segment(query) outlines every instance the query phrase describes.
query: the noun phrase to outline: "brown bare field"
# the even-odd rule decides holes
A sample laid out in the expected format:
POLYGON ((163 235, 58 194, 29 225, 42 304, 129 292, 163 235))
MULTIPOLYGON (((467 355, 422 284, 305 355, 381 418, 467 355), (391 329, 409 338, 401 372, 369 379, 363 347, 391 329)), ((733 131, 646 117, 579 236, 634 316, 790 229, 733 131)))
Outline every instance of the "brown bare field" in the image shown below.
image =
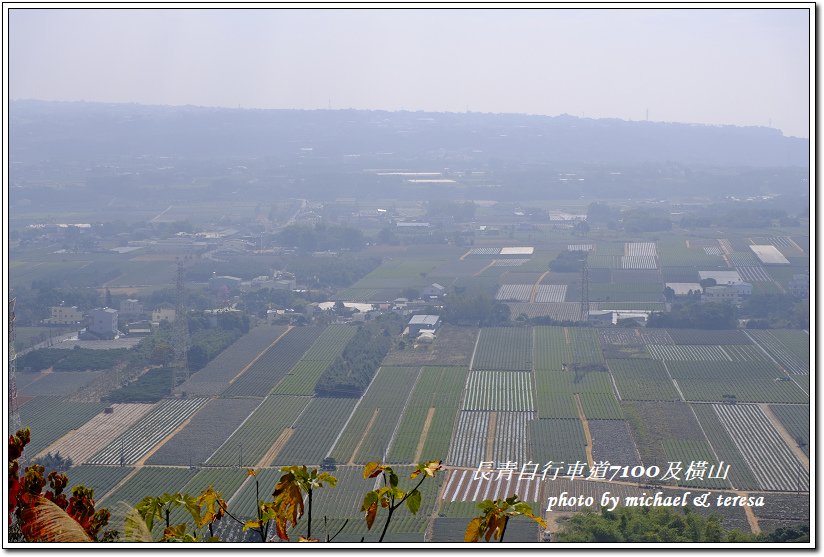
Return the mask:
POLYGON ((414 347, 409 341, 403 351, 393 347, 382 363, 385 366, 414 367, 426 365, 433 366, 468 366, 470 362, 478 333, 478 329, 473 327, 461 327, 445 325, 438 331, 435 341, 431 344, 424 344, 414 347))

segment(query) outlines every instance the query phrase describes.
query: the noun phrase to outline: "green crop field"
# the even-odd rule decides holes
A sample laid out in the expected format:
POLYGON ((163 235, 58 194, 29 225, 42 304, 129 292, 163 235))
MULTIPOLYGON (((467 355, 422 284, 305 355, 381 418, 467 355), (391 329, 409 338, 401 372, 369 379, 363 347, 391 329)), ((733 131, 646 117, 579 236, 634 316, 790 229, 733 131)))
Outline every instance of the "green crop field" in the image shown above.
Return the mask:
POLYGON ((412 392, 420 370, 416 368, 381 367, 371 385, 363 396, 357 409, 343 431, 331 454, 341 464, 351 462, 360 464, 375 460, 383 460, 383 456, 389 447, 394 432, 409 397, 412 392))
POLYGON ((722 401, 725 395, 733 395, 740 402, 794 402, 805 403, 810 398, 780 370, 771 362, 764 361, 756 362, 673 362, 666 364, 687 400, 700 401, 722 401))
POLYGON ((586 441, 581 423, 578 419, 539 419, 531 422, 530 426, 531 454, 531 460, 539 463, 543 466, 551 461, 556 465, 564 463, 564 468, 562 472, 566 470, 566 465, 574 463, 578 461, 586 463, 586 441))
POLYGON ((624 416, 620 405, 612 392, 607 393, 583 393, 579 395, 585 416, 590 420, 622 420, 624 416))
POLYGON ((567 344, 563 327, 538 326, 534 328, 534 358, 536 370, 563 370, 563 363, 570 363, 572 359, 571 347, 567 344))
POLYGON ((302 360, 295 364, 295 365, 277 385, 272 391, 272 394, 310 396, 314 394, 316 383, 325 370, 330 366, 333 360, 312 360, 310 361, 302 360))
POLYGON ((313 398, 293 427, 294 433, 270 465, 319 465, 326 456, 357 402, 357 399, 313 398))
POLYGON ((65 492, 70 494, 73 487, 79 485, 94 489, 94 495, 96 500, 100 500, 113 488, 130 473, 134 470, 130 467, 82 465, 70 468, 66 473, 69 479, 65 492))
POLYGON ((532 328, 506 328, 496 327, 481 329, 477 347, 473 360, 472 370, 497 370, 528 371, 532 370, 532 328))
POLYGON ((184 468, 156 467, 141 467, 136 474, 120 487, 106 496, 101 502, 105 501, 105 506, 112 506, 116 503, 122 501, 133 506, 148 496, 156 497, 166 493, 172 493, 180 491, 196 474, 195 470, 184 468))
POLYGON ((207 460, 207 464, 215 466, 257 466, 260 460, 273 445, 287 427, 291 426, 301 412, 310 402, 310 397, 270 395, 214 454, 207 460))
POLYGON ((466 367, 425 367, 415 386, 405 412, 401 419, 396 436, 388 457, 388 462, 407 463, 414 463, 419 445, 421 450, 418 460, 443 459, 448 451, 457 414, 460 407, 468 371, 466 367), (427 425, 427 420, 431 411, 431 419, 427 425))
POLYGON ((719 419, 711 404, 692 404, 691 406, 697 417, 708 441, 719 459, 730 465, 728 478, 736 489, 760 489, 760 485, 755 478, 745 459, 741 454, 724 426, 719 419))
POLYGON ((77 429, 103 410, 107 405, 99 403, 68 402, 60 397, 46 396, 38 396, 27 402, 20 409, 21 427, 30 427, 32 433, 30 443, 25 447, 26 454, 32 457, 48 447, 52 443, 73 429, 77 429))
POLYGON ((622 400, 651 400, 672 401, 681 400, 679 395, 668 375, 662 362, 648 359, 617 359, 606 361, 616 384, 622 400))
POLYGON ((811 421, 809 405, 770 405, 770 409, 778 418, 783 426, 805 453, 809 456, 810 452, 809 444, 810 440, 810 425, 811 421))

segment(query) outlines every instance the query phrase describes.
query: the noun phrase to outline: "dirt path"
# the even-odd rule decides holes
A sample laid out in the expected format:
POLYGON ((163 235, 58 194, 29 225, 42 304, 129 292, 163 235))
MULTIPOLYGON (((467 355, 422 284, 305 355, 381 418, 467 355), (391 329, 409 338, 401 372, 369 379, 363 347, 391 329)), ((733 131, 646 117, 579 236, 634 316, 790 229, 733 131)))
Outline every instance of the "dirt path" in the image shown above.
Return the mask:
POLYGON ((369 433, 379 414, 381 408, 376 408, 371 418, 351 456, 348 462, 349 465, 355 465, 354 459, 355 459, 361 447, 369 433))
POLYGON ((592 451, 592 439, 590 430, 588 425, 588 421, 583 410, 582 404, 580 400, 579 394, 575 393, 575 400, 580 420, 582 424, 586 440, 586 454, 588 465, 592 469, 594 462, 592 451))
POLYGON ((474 365, 474 361, 480 338, 482 329, 479 329, 478 332, 472 354, 469 367, 470 372, 472 370, 474 365))
POLYGON ((473 277, 477 277, 478 276, 488 269, 494 266, 495 262, 495 260, 494 260, 488 264, 480 270, 473 275, 473 277))
POLYGON ((530 298, 530 303, 534 303, 537 294, 537 290, 542 281, 549 272, 550 271, 546 271, 540 276, 534 284, 531 291, 530 298))
MULTIPOLYGON (((744 510, 748 523, 753 534, 759 534, 761 530, 758 520, 753 511, 751 506, 743 506, 744 510)), ((736 495, 739 495, 745 497, 749 496, 747 492, 741 492, 735 491, 736 495)))
POLYGON ((494 442, 495 438, 497 423, 497 412, 491 412, 489 418, 487 439, 485 455, 485 461, 493 461, 494 442))
POLYGON ((167 442, 174 436, 188 425, 203 407, 203 405, 184 421, 174 430, 165 437, 158 443, 147 453, 133 465, 136 467, 142 467, 149 458, 155 453, 167 442))
POLYGON ((259 359, 271 348, 285 336, 294 326, 289 325, 286 330, 280 335, 268 346, 264 349, 248 364, 235 376, 230 380, 228 384, 230 385, 233 383, 255 363, 259 359))
POLYGON ((766 403, 759 403, 758 405, 791 450, 801 462, 806 470, 809 472, 810 466, 809 459, 805 453, 799 448, 794 437, 788 432, 780 421, 766 403))
POLYGON ((564 331, 565 341, 567 345, 571 344, 570 339, 569 333, 567 328, 565 327, 564 326, 564 331))
POLYGON ((435 413, 436 409, 435 407, 430 407, 422 430, 416 450, 413 462, 416 463, 420 462, 421 458, 421 454, 435 413))
POLYGON ((471 254, 471 249, 469 250, 458 259, 462 261, 471 254))
POLYGON ((290 427, 288 427, 283 430, 274 443, 255 466, 255 468, 261 468, 269 466, 270 464, 277 456, 294 433, 296 431, 290 427))

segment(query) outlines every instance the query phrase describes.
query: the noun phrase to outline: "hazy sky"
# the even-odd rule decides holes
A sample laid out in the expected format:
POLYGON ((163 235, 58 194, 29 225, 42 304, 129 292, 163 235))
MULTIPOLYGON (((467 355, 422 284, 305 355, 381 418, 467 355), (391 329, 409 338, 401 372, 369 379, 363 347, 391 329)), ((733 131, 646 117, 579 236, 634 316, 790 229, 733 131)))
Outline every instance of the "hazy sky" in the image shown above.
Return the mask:
POLYGON ((508 112, 631 119, 662 121, 773 126, 790 135, 809 137, 810 81, 809 11, 805 9, 674 10, 556 9, 534 10, 241 10, 181 9, 147 10, 11 9, 9 13, 9 95, 13 99, 75 100, 269 108, 351 108, 401 110, 508 112))

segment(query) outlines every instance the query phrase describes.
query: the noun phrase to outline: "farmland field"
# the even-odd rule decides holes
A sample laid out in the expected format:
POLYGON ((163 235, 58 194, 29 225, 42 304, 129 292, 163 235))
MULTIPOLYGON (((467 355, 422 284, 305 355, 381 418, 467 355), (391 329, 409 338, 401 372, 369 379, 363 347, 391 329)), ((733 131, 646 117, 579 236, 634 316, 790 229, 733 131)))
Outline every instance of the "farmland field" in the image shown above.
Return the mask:
POLYGON ((286 429, 292 425, 297 417, 310 401, 308 397, 269 395, 251 415, 215 452, 205 463, 214 466, 257 466, 261 459, 286 429))
POLYGON ((262 402, 257 399, 214 399, 208 401, 202 409, 192 417, 191 421, 153 454, 146 462, 151 465, 199 465, 207 460, 221 445, 262 402))
POLYGON ((286 327, 259 326, 252 329, 246 334, 225 349, 202 369, 195 373, 176 390, 185 392, 190 396, 214 396, 224 389, 232 379, 258 355, 286 331, 286 327))
POLYGON ((809 446, 810 438, 810 407, 807 405, 771 405, 770 409, 779 419, 781 423, 788 432, 797 442, 801 440, 801 448, 807 456, 810 456, 810 450, 809 446))
POLYGON ((598 333, 594 329, 572 327, 567 329, 572 347, 573 357, 573 362, 584 364, 604 364, 604 360, 599 341, 598 333))
MULTIPOLYGON (((534 469, 527 468, 523 477, 521 473, 522 469, 520 462, 517 468, 512 474, 504 470, 477 472, 473 470, 454 470, 449 472, 441 498, 445 502, 451 503, 470 502, 479 502, 486 499, 498 499, 507 497, 516 493, 522 501, 537 503, 542 501, 540 494, 543 481, 542 476, 542 462, 534 479, 530 474, 534 469)), ((474 505, 473 512, 478 509, 474 505)))
POLYGON ((21 427, 30 427, 32 432, 31 440, 26 449, 27 455, 35 455, 72 430, 80 427, 93 417, 104 410, 106 404, 96 403, 69 402, 57 397, 38 396, 25 403, 20 409, 21 427))
POLYGON ((61 456, 71 458, 74 464, 83 464, 95 453, 128 429, 138 420, 156 405, 150 404, 116 404, 112 406, 114 412, 110 414, 102 413, 96 415, 82 426, 49 447, 49 451, 55 453, 60 452, 61 456))
POLYGON ((532 328, 504 328, 496 327, 481 329, 477 348, 472 365, 472 370, 497 370, 528 371, 532 370, 532 328))
POLYGON ((254 397, 265 397, 275 386, 292 368, 321 334, 321 330, 315 327, 295 327, 246 369, 221 395, 226 398, 247 396, 254 397))
POLYGON ((487 460, 487 442, 490 412, 477 412, 461 411, 458 416, 458 423, 445 463, 452 466, 477 467, 481 461, 487 460))
POLYGON ((675 401, 680 400, 680 396, 669 377, 661 361, 642 359, 615 359, 606 361, 620 393, 620 398, 626 400, 666 400, 675 401))
POLYGON ((739 450, 711 404, 690 404, 695 413, 710 445, 719 459, 730 465, 728 477, 735 489, 747 490, 760 489, 760 485, 749 466, 747 459, 739 450))
POLYGON ((574 394, 566 392, 556 392, 552 391, 546 394, 540 394, 536 399, 536 405, 539 418, 567 418, 578 419, 578 411, 574 396, 574 394))
POLYGON ((673 361, 666 364, 687 400, 720 402, 726 394, 735 396, 738 401, 751 402, 793 402, 804 403, 808 401, 807 395, 784 375, 772 362, 677 362, 673 361))
POLYGON ((131 472, 134 468, 126 467, 97 466, 89 465, 81 465, 70 468, 66 473, 69 479, 66 490, 67 493, 71 493, 71 489, 77 485, 82 485, 94 489, 95 500, 100 500, 109 491, 131 472))
POLYGON ((101 502, 105 501, 105 506, 112 506, 119 501, 123 501, 132 506, 141 501, 146 496, 158 496, 164 493, 173 493, 181 490, 195 475, 197 471, 186 468, 152 467, 143 467, 123 485, 107 495, 101 502))
POLYGON ((530 424, 535 416, 533 412, 497 412, 495 423, 495 434, 492 458, 496 463, 503 463, 509 461, 521 464, 527 462, 529 454, 529 437, 528 433, 530 424))
POLYGON ((285 465, 319 465, 330 449, 342 427, 348 418, 357 402, 357 399, 313 398, 293 427, 294 432, 270 465, 280 464, 285 465))
POLYGON ((586 463, 586 440, 581 422, 577 419, 538 419, 531 422, 530 437, 532 446, 531 459, 544 465, 551 461, 556 465, 563 463, 570 464, 578 461, 586 463))
POLYGON ((333 360, 299 360, 276 386, 272 389, 272 394, 290 395, 311 396, 314 394, 316 383, 325 370, 332 364, 333 360))
POLYGON ((331 451, 331 455, 338 463, 364 463, 374 460, 384 461, 384 455, 389 446, 405 406, 411 394, 420 371, 419 368, 381 367, 367 390, 364 394, 357 408, 331 451))
POLYGON ((60 396, 69 395, 79 390, 97 380, 103 375, 104 371, 61 371, 41 374, 36 380, 29 382, 23 386, 18 386, 18 392, 23 395, 30 396, 60 396))
POLYGON ((607 461, 614 465, 627 466, 633 467, 640 464, 639 454, 627 423, 624 419, 612 420, 587 420, 592 439, 592 454, 594 462, 607 461))
POLYGON ((785 369, 794 374, 809 374, 810 345, 811 337, 802 331, 778 330, 750 330, 746 332, 785 369))
POLYGON ((741 454, 746 458, 762 489, 786 491, 799 490, 809 490, 809 475, 772 426, 769 420, 757 406, 747 405, 724 405, 716 404, 713 408, 741 454))
POLYGON ((667 331, 675 344, 682 345, 728 345, 751 344, 751 342, 744 332, 739 330, 707 330, 685 329, 668 329, 667 331))
POLYGON ((516 318, 523 313, 529 318, 542 317, 548 317, 557 321, 581 321, 580 303, 576 302, 525 303, 515 303, 511 302, 506 304, 510 307, 510 314, 516 318))
POLYGON ((208 399, 198 398, 196 399, 167 399, 160 402, 144 415, 128 429, 91 457, 88 462, 92 464, 132 464, 138 461, 203 406, 207 403, 208 399))
POLYGON ((388 461, 395 463, 413 463, 417 460, 441 459, 447 454, 458 412, 463 395, 468 369, 459 367, 425 367, 415 386, 399 425, 394 442, 388 455, 388 461), (431 411, 431 423, 425 425, 431 411), (414 458, 420 446, 420 458, 414 458))
POLYGON ((632 430, 644 466, 666 466, 668 457, 664 449, 664 443, 669 439, 676 439, 686 441, 692 440, 699 441, 704 440, 704 434, 689 405, 679 402, 674 403, 656 402, 623 402, 622 408, 628 424, 632 430))
POLYGON ((567 285, 546 284, 542 284, 537 287, 536 291, 535 302, 540 303, 555 302, 557 303, 564 302, 566 297, 567 285))
POLYGON ((585 392, 579 395, 585 416, 589 420, 622 420, 624 416, 620 405, 612 392, 602 393, 585 392))
POLYGON ((572 354, 571 349, 567 344, 565 338, 564 328, 558 327, 539 326, 533 328, 534 332, 534 348, 535 370, 563 370, 563 363, 568 363, 572 361, 572 354))
MULTIPOLYGON (((533 286, 532 284, 506 284, 501 286, 496 294, 495 299, 503 301, 512 301, 529 302, 533 286)), ((556 301, 564 301, 562 300, 553 300, 556 301)))
POLYGON ((463 410, 506 411, 532 411, 534 407, 532 392, 531 374, 523 372, 499 371, 471 371, 468 376, 466 386, 466 395, 463 406, 463 410))
POLYGON ((328 361, 333 360, 339 356, 348 343, 356 334, 358 328, 345 325, 333 325, 326 328, 322 333, 313 337, 310 345, 303 355, 302 360, 307 361, 328 361))
POLYGON ((683 469, 676 484, 686 487, 713 488, 723 489, 731 487, 729 483, 724 477, 723 469, 718 468, 719 460, 705 440, 691 440, 669 439, 664 442, 664 449, 670 462, 680 462, 683 469), (702 462, 706 462, 709 467, 706 472, 706 477, 693 477, 688 479, 687 473, 692 463, 702 462), (714 476, 721 476, 712 478, 708 477, 712 471, 717 472, 714 476), (713 466, 718 467, 713 470, 713 466))

